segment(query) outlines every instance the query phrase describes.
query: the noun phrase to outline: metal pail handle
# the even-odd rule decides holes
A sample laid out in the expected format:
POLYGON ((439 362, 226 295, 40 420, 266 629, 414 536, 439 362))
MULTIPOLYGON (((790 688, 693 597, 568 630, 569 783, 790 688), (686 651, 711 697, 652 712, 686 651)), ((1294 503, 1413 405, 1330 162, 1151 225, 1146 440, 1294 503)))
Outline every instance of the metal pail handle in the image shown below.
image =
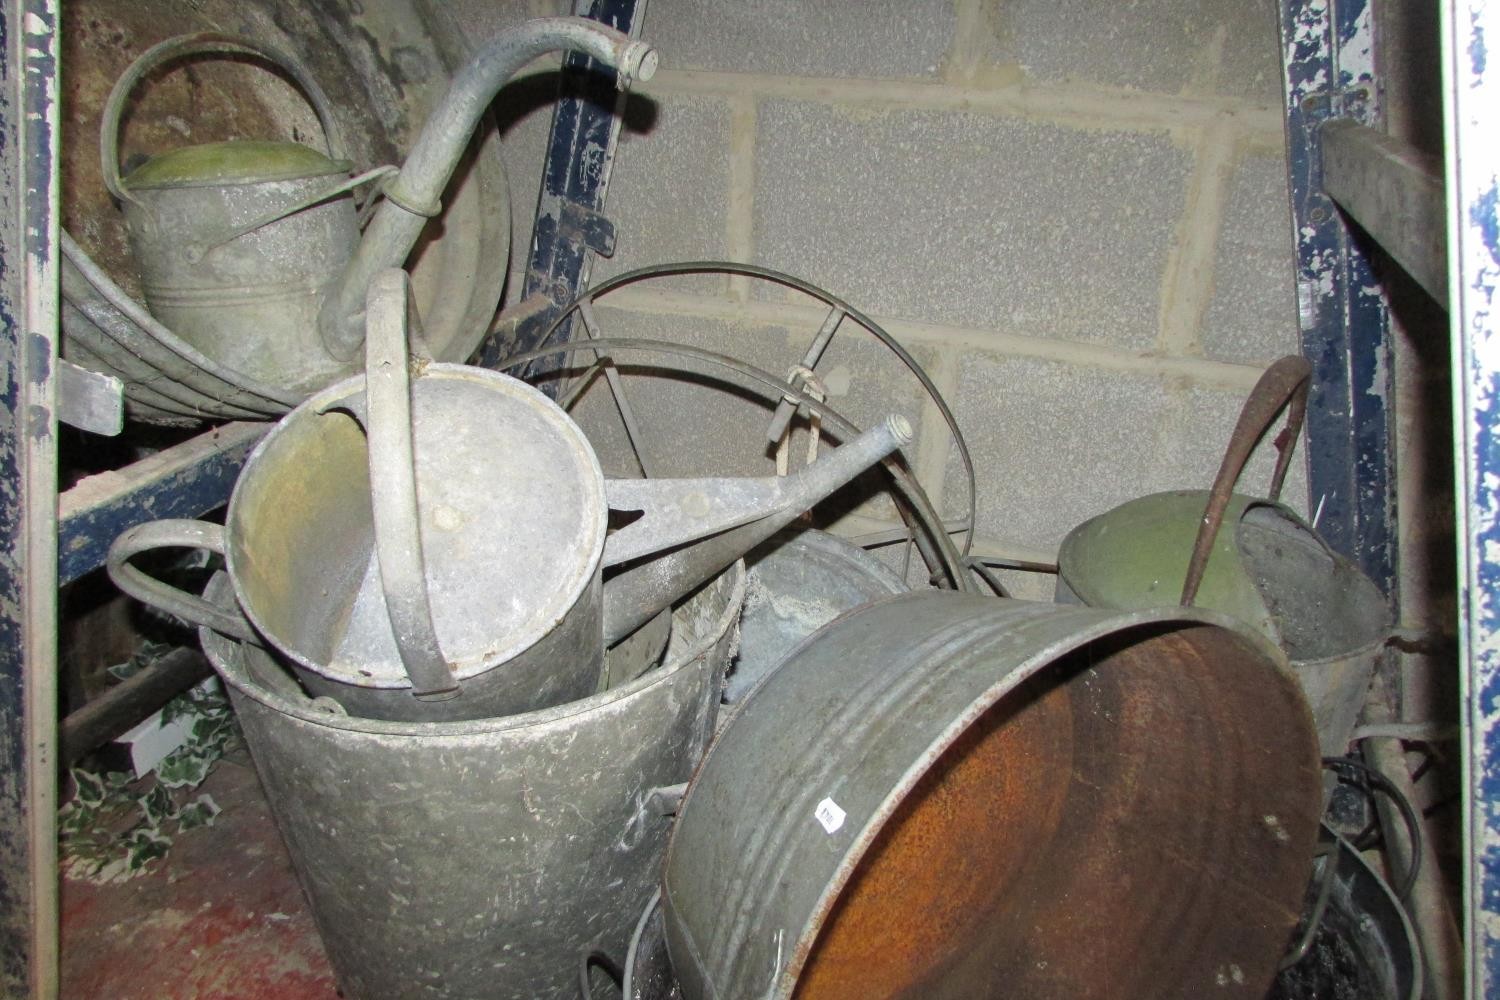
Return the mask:
POLYGON ((461 689, 440 649, 432 617, 420 532, 416 479, 409 335, 420 336, 409 294, 409 277, 403 269, 391 268, 375 274, 366 296, 366 429, 376 552, 384 596, 398 650, 415 696, 435 701, 459 695, 461 689))
POLYGON ((193 519, 162 519, 134 526, 119 535, 109 549, 106 563, 108 575, 120 590, 146 604, 197 625, 205 626, 226 635, 259 645, 262 641, 246 618, 237 611, 226 611, 205 600, 150 576, 128 562, 134 555, 160 548, 201 548, 223 555, 226 551, 225 529, 222 525, 193 519))
POLYGON ((1278 414, 1289 407, 1286 426, 1275 440, 1278 456, 1268 495, 1273 502, 1279 497, 1305 415, 1312 365, 1301 355, 1288 355, 1277 360, 1262 375, 1247 398, 1236 423, 1209 496, 1189 562, 1180 601, 1183 606, 1190 606, 1195 598, 1232 492, 1251 454, 1278 414))
POLYGON ((344 145, 327 95, 313 76, 300 61, 279 49, 245 37, 213 32, 204 32, 177 36, 166 40, 143 52, 114 84, 102 114, 100 139, 101 171, 105 187, 119 200, 141 203, 124 188, 119 172, 118 149, 120 118, 126 99, 139 81, 150 71, 167 60, 188 55, 236 53, 259 56, 286 72, 299 86, 319 119, 329 157, 334 160, 345 160, 344 145))

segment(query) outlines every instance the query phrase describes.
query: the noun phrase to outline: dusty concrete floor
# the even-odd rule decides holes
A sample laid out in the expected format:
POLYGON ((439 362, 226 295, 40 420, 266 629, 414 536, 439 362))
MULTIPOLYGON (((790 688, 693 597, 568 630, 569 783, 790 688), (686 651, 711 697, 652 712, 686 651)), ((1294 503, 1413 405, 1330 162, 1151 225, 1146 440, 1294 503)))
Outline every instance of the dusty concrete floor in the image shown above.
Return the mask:
POLYGON ((146 874, 121 884, 103 886, 63 880, 62 996, 73 1000, 329 1000, 338 996, 329 965, 248 757, 222 762, 203 786, 223 809, 212 827, 180 835, 169 853, 146 874))

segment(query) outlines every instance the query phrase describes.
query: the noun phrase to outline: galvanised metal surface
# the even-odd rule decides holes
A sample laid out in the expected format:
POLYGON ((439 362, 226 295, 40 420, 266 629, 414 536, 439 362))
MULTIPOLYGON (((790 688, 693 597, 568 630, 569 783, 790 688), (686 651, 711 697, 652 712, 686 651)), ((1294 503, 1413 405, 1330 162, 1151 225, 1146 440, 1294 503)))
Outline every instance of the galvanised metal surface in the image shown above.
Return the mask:
POLYGON ((1480 0, 1453 0, 1443 5, 1448 208, 1455 420, 1458 480, 1456 525, 1459 539, 1461 684, 1467 781, 1464 802, 1466 825, 1465 911, 1468 996, 1488 997, 1500 990, 1500 597, 1500 403, 1500 231, 1500 68, 1490 64, 1489 46, 1500 43, 1500 7, 1480 0))
MULTIPOLYGON (((442 215, 441 199, 495 93, 522 64, 549 51, 579 49, 620 70, 620 86, 654 72, 655 56, 649 46, 582 19, 552 18, 534 20, 489 39, 454 76, 453 84, 429 118, 402 168, 388 179, 371 223, 360 238, 354 220, 347 168, 296 144, 226 143, 182 149, 155 158, 115 187, 126 206, 131 235, 157 323, 133 320, 129 300, 106 292, 104 283, 73 281, 94 312, 77 307, 66 314, 77 335, 79 362, 122 375, 135 387, 133 413, 160 422, 191 422, 196 416, 254 417, 215 383, 223 380, 254 397, 269 383, 303 396, 348 372, 363 336, 363 297, 376 271, 403 263, 432 219, 442 215), (195 371, 182 345, 208 358, 207 378, 195 371), (235 175, 235 158, 245 161, 246 170, 235 175), (168 378, 153 385, 152 368, 168 378)), ((483 337, 488 317, 457 316, 453 303, 474 299, 473 289, 461 289, 434 304, 446 320, 465 320, 456 336, 437 339, 431 347, 444 360, 465 360, 483 337)), ((153 48, 112 94, 101 145, 113 176, 114 124, 126 88, 155 58, 195 51, 197 36, 183 36, 153 48)), ((471 269, 448 268, 459 282, 504 274, 487 259, 471 269)), ((311 76, 289 68, 316 105, 324 103, 311 76)), ((272 51, 261 44, 239 38, 239 50, 272 51)), ((319 117, 331 128, 334 115, 323 106, 319 117)), ((472 229, 461 220, 452 220, 455 229, 472 229)))
MULTIPOLYGON (((491 367, 510 355, 542 346, 543 335, 567 304, 575 300, 588 284, 591 251, 611 256, 614 246, 614 228, 602 214, 620 129, 622 105, 617 99, 611 71, 584 55, 571 54, 564 59, 562 89, 553 116, 522 299, 538 298, 548 306, 532 315, 506 338, 492 337, 481 347, 478 363, 491 367)), ((638 34, 647 0, 575 0, 574 11, 631 36, 638 34)), ((546 391, 555 396, 558 386, 549 381, 546 391)))
POLYGON ((233 491, 224 528, 204 522, 154 522, 131 529, 115 543, 110 572, 129 593, 242 638, 263 635, 291 661, 314 693, 333 697, 355 716, 430 720, 492 717, 568 702, 596 691, 603 665, 601 571, 607 517, 602 471, 584 435, 556 405, 526 384, 490 370, 432 363, 412 382, 418 482, 423 493, 421 528, 434 625, 453 673, 464 686, 461 697, 441 702, 416 700, 394 638, 375 552, 369 450, 364 430, 365 378, 358 375, 322 390, 281 421, 253 450, 233 491), (255 627, 225 621, 200 601, 152 582, 122 561, 136 551, 168 544, 222 547, 241 607, 255 627))
POLYGON ((0 689, 0 896, 0 994, 44 1000, 57 996, 56 717, 56 507, 57 448, 55 402, 58 207, 57 4, 52 0, 17 0, 0 7, 0 389, 4 418, 0 423, 0 689))
POLYGON ((658 57, 650 46, 586 18, 538 18, 498 34, 477 51, 457 74, 446 96, 430 114, 398 174, 384 186, 382 198, 347 269, 340 276, 322 308, 318 323, 323 345, 334 359, 354 358, 363 340, 363 305, 368 284, 380 270, 403 265, 429 219, 440 211, 440 198, 486 108, 504 83, 525 64, 540 56, 555 51, 582 53, 611 70, 610 82, 621 91, 654 75, 658 57))
POLYGON ((341 365, 326 355, 313 329, 325 290, 347 264, 359 239, 354 198, 348 187, 350 166, 330 102, 313 74, 290 54, 247 38, 203 32, 166 39, 140 55, 113 86, 102 116, 100 145, 103 182, 122 205, 132 251, 151 313, 158 321, 215 362, 260 383, 279 384, 307 393, 343 374, 341 365), (163 64, 191 56, 248 54, 259 57, 296 81, 318 115, 328 155, 296 142, 240 141, 193 145, 157 153, 122 178, 118 161, 120 118, 136 84, 163 64))
POLYGON ((720 732, 690 785, 672 836, 663 885, 668 946, 688 1000, 850 997, 1177 998, 1262 997, 1300 911, 1320 814, 1319 766, 1311 716, 1273 645, 1221 615, 1193 609, 1112 612, 927 591, 871 603, 816 632, 758 687, 720 732))
POLYGON ((908 591, 908 587, 894 572, 862 548, 826 532, 808 529, 781 533, 745 558, 749 571, 745 609, 741 624, 741 642, 725 692, 725 702, 738 702, 803 639, 838 616, 868 601, 908 591))
POLYGON ((604 638, 611 645, 647 623, 655 615, 790 524, 803 513, 912 440, 912 427, 906 419, 893 413, 879 423, 790 476, 765 480, 726 478, 719 480, 643 480, 638 484, 656 495, 656 503, 647 502, 645 516, 613 535, 604 555, 606 566, 616 563, 610 551, 615 541, 634 528, 650 534, 653 508, 691 512, 695 505, 702 505, 698 519, 706 536, 693 544, 656 548, 656 554, 635 561, 611 577, 605 589, 604 638), (711 491, 696 487, 717 482, 721 488, 711 491), (734 495, 744 488, 750 495, 748 502, 734 495), (710 535, 706 529, 716 524, 722 530, 710 535))
MULTIPOLYGON (((564 706, 503 719, 442 723, 381 722, 327 714, 300 692, 293 679, 255 648, 202 629, 204 649, 227 683, 250 749, 347 1000, 462 998, 496 1000, 573 1000, 579 960, 586 949, 619 952, 659 876, 669 818, 646 806, 652 790, 688 779, 712 730, 744 590, 744 566, 737 565, 678 608, 666 664, 620 687, 564 706)), ((210 585, 210 597, 227 607, 234 599, 222 574, 210 585)))
POLYGON ((1379 112, 1370 0, 1279 0, 1285 83, 1287 149, 1297 267, 1297 301, 1303 353, 1314 367, 1307 417, 1307 469, 1312 524, 1334 548, 1352 560, 1393 600, 1396 558, 1394 467, 1390 407, 1392 388, 1387 304, 1366 253, 1322 187, 1320 126, 1337 117, 1373 125, 1379 112))
MULTIPOLYGON (((1333 552, 1289 507, 1233 493, 1224 514, 1224 529, 1217 532, 1194 604, 1227 614, 1281 646, 1313 709, 1324 755, 1343 755, 1392 625, 1385 598, 1352 562, 1333 552)), ((1059 550, 1059 598, 1101 608, 1148 609, 1177 601, 1209 495, 1202 491, 1174 491, 1138 498, 1092 519, 1070 532, 1059 550)))
MULTIPOLYGON (((351 143, 351 157, 363 165, 383 162, 408 141, 407 124, 421 120, 446 89, 450 72, 463 63, 473 46, 452 44, 452 18, 445 7, 390 0, 366 0, 351 12, 340 8, 290 9, 276 0, 246 0, 233 8, 242 26, 253 24, 255 38, 296 54, 323 71, 330 90, 340 96, 333 109, 351 143), (397 66, 421 67, 420 73, 402 72, 397 66)), ((126 384, 128 412, 135 421, 190 426, 214 418, 263 419, 284 414, 306 395, 258 382, 201 354, 156 320, 64 235, 64 353, 84 366, 119 376, 126 384)), ((494 127, 485 127, 444 196, 444 212, 430 222, 411 268, 432 354, 452 361, 468 357, 492 318, 506 274, 510 242, 509 194, 494 127)), ((130 18, 152 41, 161 35, 155 23, 207 28, 216 23, 214 5, 185 13, 167 0, 136 0, 130 18)), ((93 247, 103 251, 111 241, 103 235, 122 225, 115 207, 96 192, 75 192, 85 229, 94 231, 93 247)), ((91 61, 69 68, 79 94, 103 93, 111 83, 91 61)), ((133 109, 131 125, 164 128, 175 109, 148 104, 133 109)), ((72 113, 77 124, 100 111, 83 101, 72 113)), ((227 110, 210 97, 206 117, 227 110)), ((82 158, 81 142, 72 151, 82 158)))
POLYGON ((61 235, 62 263, 62 321, 68 357, 85 368, 121 377, 131 416, 156 423, 189 426, 209 417, 260 419, 281 415, 297 403, 298 394, 251 380, 210 358, 158 322, 142 305, 129 297, 64 231, 61 235))

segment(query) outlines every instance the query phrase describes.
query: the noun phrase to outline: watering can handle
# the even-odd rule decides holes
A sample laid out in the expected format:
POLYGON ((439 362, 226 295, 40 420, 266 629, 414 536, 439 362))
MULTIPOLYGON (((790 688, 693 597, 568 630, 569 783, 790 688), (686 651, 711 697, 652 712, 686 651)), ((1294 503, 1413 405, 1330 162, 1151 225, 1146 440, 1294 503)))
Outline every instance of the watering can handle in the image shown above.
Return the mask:
POLYGON ((1278 499, 1304 419, 1312 365, 1300 355, 1288 355, 1277 360, 1264 372, 1247 398, 1239 416, 1209 495, 1189 562, 1180 603, 1189 607, 1195 598, 1233 490, 1252 452, 1278 414, 1288 409, 1287 424, 1275 441, 1278 455, 1268 495, 1273 501, 1278 499))
POLYGON ((369 288, 366 301, 366 425, 376 553, 384 595, 397 647, 415 696, 434 701, 459 695, 458 683, 440 649, 431 611, 421 539, 415 463, 409 333, 414 325, 406 271, 394 268, 378 273, 369 288))
POLYGON ((223 526, 209 522, 189 519, 162 519, 134 526, 119 535, 109 549, 106 564, 109 577, 125 593, 148 605, 190 622, 248 642, 259 644, 261 640, 247 620, 237 611, 226 611, 206 601, 152 577, 130 564, 129 560, 137 554, 160 548, 199 548, 225 555, 225 536, 223 526))
POLYGON ((171 59, 189 55, 235 53, 259 56, 286 72, 299 86, 309 101, 321 124, 329 157, 334 160, 345 159, 343 142, 327 95, 309 71, 298 60, 277 48, 244 37, 212 32, 205 32, 178 36, 166 40, 143 52, 114 84, 102 114, 100 141, 102 177, 106 187, 118 200, 136 201, 123 186, 119 171, 118 147, 120 120, 126 99, 139 81, 155 67, 171 59))

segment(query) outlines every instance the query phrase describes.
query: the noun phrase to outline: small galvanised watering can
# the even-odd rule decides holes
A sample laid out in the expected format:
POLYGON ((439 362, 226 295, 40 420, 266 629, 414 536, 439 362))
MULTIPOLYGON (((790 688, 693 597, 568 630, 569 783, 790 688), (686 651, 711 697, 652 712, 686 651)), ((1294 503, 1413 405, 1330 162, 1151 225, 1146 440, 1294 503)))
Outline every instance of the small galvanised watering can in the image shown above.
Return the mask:
POLYGON ((150 311, 176 334, 211 359, 256 380, 308 393, 349 372, 364 336, 363 301, 371 277, 381 269, 402 265, 429 219, 441 212, 440 198, 480 118, 499 89, 522 65, 551 50, 577 50, 616 70, 620 87, 653 76, 657 58, 650 46, 585 18, 551 18, 532 21, 495 36, 456 76, 445 98, 428 120, 402 168, 382 167, 352 177, 328 98, 309 71, 287 54, 252 40, 211 32, 171 38, 144 52, 115 84, 104 110, 100 140, 104 183, 121 204, 150 311), (186 147, 157 155, 121 178, 118 161, 119 121, 128 95, 146 74, 168 60, 204 53, 248 54, 263 58, 285 71, 299 85, 313 107, 324 131, 326 153, 292 142, 233 141, 186 147), (353 190, 378 179, 380 203, 361 238, 353 190))
POLYGON ((224 526, 191 520, 158 520, 125 531, 110 548, 109 573, 123 591, 182 618, 279 651, 311 694, 332 698, 339 710, 363 718, 426 721, 496 717, 565 703, 595 693, 604 681, 605 650, 716 575, 828 495, 911 439, 910 424, 894 415, 790 477, 606 481, 583 433, 557 404, 519 380, 484 368, 409 360, 411 320, 406 274, 394 268, 377 277, 369 292, 366 372, 330 385, 289 413, 253 450, 232 493, 224 526), (157 547, 203 547, 224 554, 240 611, 228 612, 147 576, 127 560, 157 547), (608 532, 610 510, 636 519, 608 532))

